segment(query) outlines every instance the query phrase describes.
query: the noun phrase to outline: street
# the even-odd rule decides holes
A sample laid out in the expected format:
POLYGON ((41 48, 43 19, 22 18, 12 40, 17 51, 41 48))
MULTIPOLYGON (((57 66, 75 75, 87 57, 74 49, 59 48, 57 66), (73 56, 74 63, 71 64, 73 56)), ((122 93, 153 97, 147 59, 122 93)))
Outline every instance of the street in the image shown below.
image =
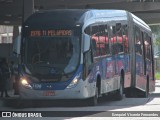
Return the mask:
MULTIPOLYGON (((76 120, 81 119, 109 119, 114 120, 118 118, 116 117, 123 119, 127 119, 129 114, 136 114, 135 117, 129 116, 129 119, 140 119, 151 120, 149 119, 155 120, 153 119, 157 120, 160 119, 159 113, 160 109, 160 80, 156 80, 156 89, 154 93, 150 94, 148 98, 125 98, 124 96, 124 99, 120 101, 113 101, 109 99, 100 99, 98 105, 96 106, 86 106, 86 104, 84 104, 84 101, 70 101, 66 100, 66 101, 62 100, 56 101, 45 101, 47 100, 39 101, 23 101, 24 106, 22 107, 24 108, 18 107, 18 98, 15 97, 6 99, 0 100, 0 111, 12 111, 20 113, 30 112, 32 113, 33 112, 37 113, 38 112, 42 113, 42 117, 42 118, 38 118, 37 119, 66 119, 76 120), (142 115, 138 116, 140 114, 151 114, 152 112, 153 114, 152 118, 145 116, 142 117, 142 115), (123 116, 121 117, 117 116, 119 115, 123 116), (47 116, 48 115, 52 117, 47 117, 47 116), (46 114, 45 110, 46 111, 48 112, 46 114), (148 113, 145 112, 148 111, 148 113)), ((17 119, 17 115, 12 115, 13 119, 17 119)), ((24 116, 20 116, 18 117, 22 117, 24 116)), ((34 116, 29 116, 32 117, 34 116)))

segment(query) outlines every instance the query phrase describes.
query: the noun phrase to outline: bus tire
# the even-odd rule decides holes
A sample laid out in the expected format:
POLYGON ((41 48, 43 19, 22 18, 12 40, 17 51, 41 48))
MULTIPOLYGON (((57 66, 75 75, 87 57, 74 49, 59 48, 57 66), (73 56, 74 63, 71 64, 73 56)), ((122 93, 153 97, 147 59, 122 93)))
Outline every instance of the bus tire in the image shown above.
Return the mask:
POLYGON ((88 99, 90 100, 88 101, 90 106, 94 106, 97 105, 98 101, 98 88, 96 86, 95 96, 94 96, 88 99))
POLYGON ((144 98, 148 98, 149 92, 149 78, 147 76, 146 88, 145 93, 144 91, 142 97, 144 98))
POLYGON ((116 99, 114 100, 122 100, 123 98, 123 94, 124 90, 123 79, 121 75, 120 82, 120 88, 117 90, 114 98, 116 99))

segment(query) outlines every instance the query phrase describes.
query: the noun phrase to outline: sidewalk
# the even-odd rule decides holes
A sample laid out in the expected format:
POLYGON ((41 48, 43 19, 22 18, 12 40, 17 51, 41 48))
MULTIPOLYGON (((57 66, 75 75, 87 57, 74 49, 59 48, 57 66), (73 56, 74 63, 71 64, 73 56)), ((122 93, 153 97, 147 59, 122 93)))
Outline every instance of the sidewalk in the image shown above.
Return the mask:
POLYGON ((5 103, 6 104, 7 102, 7 104, 11 102, 14 103, 13 101, 17 101, 19 99, 19 95, 14 95, 14 90, 12 89, 10 90, 8 90, 8 95, 11 97, 5 98, 7 97, 0 98, 0 108, 2 105, 3 107, 5 103))
POLYGON ((8 106, 11 107, 16 107, 19 100, 19 95, 14 95, 14 90, 12 89, 10 90, 8 90, 8 94, 10 97, 5 98, 7 97, 0 98, 0 107, 8 106))
POLYGON ((159 93, 160 95, 160 80, 156 80, 155 83, 155 92, 153 93, 159 93))
POLYGON ((20 96, 18 95, 14 95, 14 89, 11 89, 7 91, 9 96, 11 97, 6 98, 4 97, 5 95, 3 97, 3 99, 9 99, 18 98, 20 96))

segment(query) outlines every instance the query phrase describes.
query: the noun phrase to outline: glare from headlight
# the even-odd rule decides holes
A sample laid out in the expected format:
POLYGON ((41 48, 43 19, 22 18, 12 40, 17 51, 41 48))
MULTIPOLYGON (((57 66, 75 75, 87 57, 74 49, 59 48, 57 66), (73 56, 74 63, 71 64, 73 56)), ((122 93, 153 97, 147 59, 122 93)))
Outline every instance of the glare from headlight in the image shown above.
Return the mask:
POLYGON ((78 80, 77 78, 72 81, 73 84, 77 84, 78 80))
POLYGON ((28 83, 26 79, 22 79, 21 81, 22 85, 27 85, 28 83))
POLYGON ((21 84, 25 87, 31 89, 33 88, 31 86, 25 78, 22 78, 21 80, 21 84))
POLYGON ((68 88, 72 88, 76 86, 77 85, 80 78, 81 73, 79 73, 72 81, 67 87, 68 88))

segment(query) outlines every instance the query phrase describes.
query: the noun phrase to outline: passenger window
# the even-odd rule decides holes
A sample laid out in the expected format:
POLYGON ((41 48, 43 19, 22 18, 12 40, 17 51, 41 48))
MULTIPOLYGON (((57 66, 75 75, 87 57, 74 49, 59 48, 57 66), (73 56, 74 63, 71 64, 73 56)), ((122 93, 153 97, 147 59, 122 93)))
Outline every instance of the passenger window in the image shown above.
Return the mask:
POLYGON ((117 43, 116 38, 116 27, 114 26, 110 26, 111 34, 110 45, 111 43, 111 49, 112 55, 114 55, 118 53, 116 46, 116 41, 117 43))
POLYGON ((125 53, 129 53, 129 49, 128 36, 128 29, 127 25, 124 25, 123 28, 123 32, 122 32, 124 44, 124 51, 125 53))
POLYGON ((116 26, 111 26, 111 28, 110 26, 112 35, 111 40, 111 47, 112 55, 118 54, 124 52, 124 44, 122 34, 122 28, 121 23, 117 23, 116 26))
POLYGON ((92 43, 92 50, 93 48, 92 52, 93 50, 93 55, 94 57, 102 55, 100 53, 100 49, 99 38, 99 34, 98 36, 99 32, 98 29, 99 29, 97 25, 96 26, 92 26, 91 29, 92 33, 91 31, 92 35, 91 34, 92 43))
POLYGON ((99 27, 98 37, 99 39, 99 43, 100 53, 101 55, 105 55, 105 27, 106 26, 102 25, 97 26, 99 27))
POLYGON ((117 43, 116 41, 116 46, 115 46, 117 49, 118 54, 123 52, 124 51, 124 47, 122 35, 122 30, 121 23, 117 23, 116 26, 116 37, 117 43))
POLYGON ((135 49, 136 53, 142 55, 142 43, 140 37, 140 29, 139 28, 135 26, 135 32, 134 36, 135 42, 135 49))
POLYGON ((108 30, 108 26, 106 24, 105 27, 105 31, 104 29, 105 33, 105 54, 108 55, 110 54, 110 43, 108 30))
POLYGON ((150 38, 145 32, 144 37, 145 52, 146 58, 150 60, 151 58, 151 43, 150 38))
POLYGON ((108 35, 108 26, 105 24, 101 25, 96 25, 91 27, 92 29, 91 36, 92 44, 92 48, 93 56, 96 57, 105 55, 109 55, 110 53, 110 47, 108 35))

